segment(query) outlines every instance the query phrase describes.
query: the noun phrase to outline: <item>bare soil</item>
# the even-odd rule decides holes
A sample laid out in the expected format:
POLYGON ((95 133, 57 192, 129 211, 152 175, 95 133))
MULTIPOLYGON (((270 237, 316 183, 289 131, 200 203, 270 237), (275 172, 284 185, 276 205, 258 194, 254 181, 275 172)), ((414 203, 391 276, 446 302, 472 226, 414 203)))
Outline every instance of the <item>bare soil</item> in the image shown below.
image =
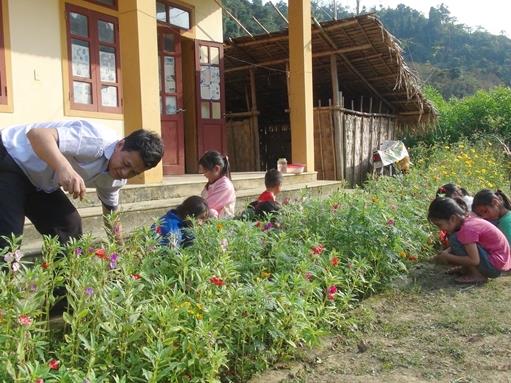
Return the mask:
POLYGON ((444 274, 446 267, 424 263, 420 263, 404 278, 398 281, 386 292, 367 299, 352 313, 349 328, 341 329, 323 341, 319 347, 302 352, 296 361, 280 364, 252 379, 250 383, 269 383, 394 382, 398 383, 435 382, 469 383, 478 382, 511 382, 511 275, 506 275, 479 286, 455 284, 454 277, 444 274))

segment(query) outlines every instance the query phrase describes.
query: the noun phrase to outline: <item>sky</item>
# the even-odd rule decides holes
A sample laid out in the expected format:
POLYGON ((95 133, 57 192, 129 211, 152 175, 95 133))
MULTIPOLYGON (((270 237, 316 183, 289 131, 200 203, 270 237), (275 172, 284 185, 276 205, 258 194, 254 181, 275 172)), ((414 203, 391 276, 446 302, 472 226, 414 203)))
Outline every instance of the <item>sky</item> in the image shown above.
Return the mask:
MULTIPOLYGON (((421 12, 427 17, 431 6, 437 6, 442 3, 449 9, 451 16, 456 18, 459 23, 463 23, 476 29, 479 25, 492 34, 499 34, 505 30, 505 35, 511 38, 511 23, 508 18, 511 13, 511 1, 507 0, 424 0, 360 0, 360 7, 364 6, 369 9, 374 6, 378 8, 380 4, 384 7, 389 7, 394 8, 399 4, 404 4, 421 12)), ((356 0, 336 0, 336 3, 355 10, 356 4, 356 0)), ((333 0, 321 0, 325 3, 333 3, 333 0)), ((273 0, 274 4, 278 1, 273 0)), ((263 3, 267 1, 263 0, 263 3)))

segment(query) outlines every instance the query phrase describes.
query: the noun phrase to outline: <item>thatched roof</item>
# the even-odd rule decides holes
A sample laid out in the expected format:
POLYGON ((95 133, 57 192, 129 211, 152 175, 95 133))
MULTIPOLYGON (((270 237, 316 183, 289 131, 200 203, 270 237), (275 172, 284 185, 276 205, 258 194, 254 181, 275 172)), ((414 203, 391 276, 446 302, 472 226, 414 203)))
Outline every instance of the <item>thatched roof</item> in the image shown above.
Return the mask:
MULTIPOLYGON (((371 97, 377 102, 381 101, 386 112, 398 115, 402 118, 424 121, 434 119, 436 115, 434 108, 421 92, 419 79, 405 63, 399 41, 387 30, 373 13, 359 16, 340 20, 319 23, 314 22, 312 26, 312 47, 315 94, 320 94, 322 89, 331 92, 330 55, 336 53, 340 87, 344 95, 354 100, 371 97)), ((288 30, 250 37, 242 37, 226 42, 224 66, 225 65, 227 88, 230 81, 236 82, 236 77, 253 67, 259 68, 258 73, 266 71, 285 71, 289 56, 288 30)), ((367 100, 364 105, 367 109, 367 100)))

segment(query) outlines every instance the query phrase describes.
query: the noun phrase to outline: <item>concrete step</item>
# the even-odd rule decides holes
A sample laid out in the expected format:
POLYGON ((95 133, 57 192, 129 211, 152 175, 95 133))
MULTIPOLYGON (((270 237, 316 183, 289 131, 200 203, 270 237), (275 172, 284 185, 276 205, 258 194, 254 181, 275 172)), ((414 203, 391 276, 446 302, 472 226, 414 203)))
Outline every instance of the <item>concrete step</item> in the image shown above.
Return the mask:
MULTIPOLYGON (((206 180, 202 174, 186 175, 165 177, 162 183, 157 184, 139 185, 127 185, 120 190, 120 200, 123 205, 140 201, 147 201, 161 199, 169 199, 194 195, 199 195, 204 187, 206 180)), ((232 179, 236 192, 255 188, 264 189, 264 178, 265 172, 253 172, 245 173, 232 173, 232 179)), ((284 185, 293 185, 316 181, 317 172, 306 172, 299 174, 284 174, 284 185)), ((82 201, 78 200, 72 200, 73 204, 78 208, 86 208, 90 207, 101 206, 100 202, 96 195, 95 188, 87 189, 85 198, 82 201)))
MULTIPOLYGON (((175 207, 183 201, 184 197, 176 197, 172 198, 138 201, 140 202, 123 203, 121 206, 121 220, 125 236, 137 228, 146 225, 150 225, 170 209, 175 207)), ((286 184, 278 198, 281 202, 285 197, 294 198, 301 196, 304 192, 314 196, 325 197, 343 188, 343 183, 338 181, 315 181, 311 182, 297 183, 286 184)), ((78 209, 82 218, 84 233, 92 233, 93 237, 98 238, 106 238, 104 228, 102 214, 102 208, 98 206, 92 207, 84 207, 78 209)), ((39 253, 42 243, 42 237, 29 221, 25 226, 24 230, 22 250, 28 254, 39 253)), ((261 187, 237 190, 237 201, 236 206, 237 212, 241 212, 250 202, 256 199, 263 189, 261 187)))

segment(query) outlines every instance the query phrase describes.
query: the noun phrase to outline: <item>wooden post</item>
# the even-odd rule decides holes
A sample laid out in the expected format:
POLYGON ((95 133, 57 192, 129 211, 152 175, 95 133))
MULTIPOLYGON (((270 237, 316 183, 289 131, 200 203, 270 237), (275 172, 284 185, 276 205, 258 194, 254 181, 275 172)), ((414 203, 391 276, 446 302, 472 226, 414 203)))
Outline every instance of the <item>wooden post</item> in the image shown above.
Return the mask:
POLYGON ((344 179, 344 162, 343 158, 344 150, 344 143, 341 131, 341 122, 339 116, 339 110, 335 109, 340 105, 340 97, 338 77, 338 72, 336 56, 331 54, 330 59, 332 91, 332 96, 334 108, 331 110, 332 116, 332 121, 333 129, 332 133, 334 156, 334 178, 338 180, 344 179))
POLYGON ((320 159, 321 167, 321 179, 325 179, 325 167, 323 149, 323 139, 321 121, 321 100, 318 100, 318 104, 319 108, 316 112, 315 115, 317 115, 318 121, 317 127, 318 131, 319 141, 320 159))
MULTIPOLYGON (((373 149, 373 135, 374 117, 371 116, 370 119, 369 128, 370 132, 369 145, 367 163, 368 170, 369 169, 371 162, 372 155, 373 149)), ((373 98, 372 100, 372 96, 369 101, 369 113, 372 114, 373 98)))
MULTIPOLYGON (((361 183, 363 176, 364 153, 363 147, 365 138, 364 131, 365 131, 364 122, 364 117, 362 114, 360 117, 360 142, 359 165, 359 170, 357 178, 359 184, 360 183, 361 183)), ((363 112, 363 96, 361 96, 360 101, 360 112, 363 112)))
POLYGON ((255 75, 255 71, 253 67, 249 72, 250 74, 250 82, 251 104, 251 112, 253 113, 250 120, 252 127, 253 136, 254 142, 255 166, 255 170, 258 171, 260 170, 260 151, 259 134, 258 127, 257 104, 256 88, 255 75))

